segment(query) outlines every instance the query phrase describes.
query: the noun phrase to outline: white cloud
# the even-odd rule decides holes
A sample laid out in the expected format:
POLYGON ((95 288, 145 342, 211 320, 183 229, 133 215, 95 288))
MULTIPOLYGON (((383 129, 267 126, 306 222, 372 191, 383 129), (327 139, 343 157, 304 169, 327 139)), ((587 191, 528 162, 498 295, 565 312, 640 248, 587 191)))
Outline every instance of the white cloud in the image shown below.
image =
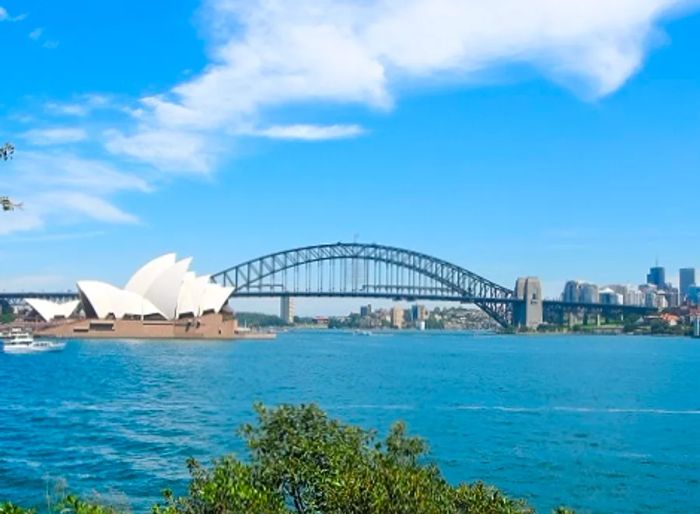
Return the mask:
POLYGON ((40 27, 33 29, 29 34, 29 38, 33 40, 38 40, 42 35, 44 31, 44 29, 40 27))
POLYGON ((49 102, 44 105, 45 111, 51 115, 79 117, 84 117, 100 109, 114 109, 118 108, 110 97, 100 94, 86 94, 78 95, 72 102, 49 102))
POLYGON ((26 14, 24 14, 12 17, 7 10, 1 6, 0 7, 0 22, 6 21, 11 22, 20 21, 26 18, 26 14))
POLYGON ((100 197, 75 191, 57 191, 49 193, 44 193, 36 197, 37 201, 37 205, 51 205, 53 210, 63 210, 63 213, 70 216, 76 214, 88 217, 93 220, 110 223, 136 223, 139 219, 131 214, 125 212, 100 197))
MULTIPOLYGON (((221 136, 250 133, 249 126, 260 126, 271 110, 284 105, 314 102, 355 103, 381 109, 388 109, 405 82, 424 83, 447 79, 471 84, 484 71, 513 64, 528 64, 549 78, 596 98, 614 92, 639 69, 661 18, 691 4, 691 0, 490 0, 379 0, 375 2, 339 0, 208 0, 207 20, 216 43, 211 53, 211 63, 204 71, 163 94, 144 97, 135 112, 139 125, 131 134, 111 133, 110 149, 167 169, 210 171, 222 146, 207 144, 221 136)), ((268 128, 270 137, 298 137, 312 139, 322 132, 292 126, 268 128)))
POLYGON ((334 125, 324 126, 300 124, 295 125, 273 126, 268 128, 251 131, 251 135, 277 139, 302 140, 313 141, 339 139, 355 137, 364 133, 363 128, 357 125, 334 125))
POLYGON ((3 193, 9 196, 16 202, 22 202, 24 207, 15 211, 0 213, 0 235, 40 229, 49 225, 78 224, 87 221, 97 221, 107 223, 134 223, 139 220, 135 215, 125 212, 113 204, 112 197, 118 193, 125 191, 147 192, 151 190, 149 183, 136 173, 123 171, 102 160, 90 159, 64 152, 50 151, 46 152, 23 152, 11 162, 3 163, 3 193))
POLYGON ((204 173, 212 167, 213 156, 212 147, 214 143, 199 134, 180 130, 143 130, 132 136, 125 136, 120 133, 112 131, 106 133, 108 140, 106 146, 110 152, 136 158, 165 171, 204 173))
POLYGON ((55 128, 37 129, 30 130, 22 134, 22 137, 27 140, 33 145, 42 146, 59 145, 69 143, 81 142, 87 139, 87 134, 85 130, 81 128, 69 127, 53 127, 55 128))

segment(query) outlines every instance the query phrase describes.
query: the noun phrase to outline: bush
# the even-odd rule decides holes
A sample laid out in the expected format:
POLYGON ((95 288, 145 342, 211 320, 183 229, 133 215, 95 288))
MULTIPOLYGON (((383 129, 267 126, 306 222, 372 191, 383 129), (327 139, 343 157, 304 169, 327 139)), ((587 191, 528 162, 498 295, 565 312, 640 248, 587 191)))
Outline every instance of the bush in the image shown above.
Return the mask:
MULTIPOLYGON (((271 409, 256 404, 257 423, 244 425, 240 430, 249 450, 249 459, 245 462, 229 456, 216 460, 209 470, 193 459, 187 461, 191 479, 186 496, 177 497, 170 491, 165 491, 163 502, 153 507, 153 514, 472 514, 527 514, 535 512, 524 501, 510 499, 497 490, 482 483, 451 485, 444 478, 438 468, 427 460, 427 445, 423 439, 407 435, 404 423, 395 423, 384 440, 379 440, 375 433, 331 419, 316 405, 284 405, 271 409)), ((116 514, 117 510, 67 496, 54 511, 72 514, 116 514)), ((32 514, 9 503, 0 506, 0 514, 32 514)), ((571 514, 570 509, 558 508, 555 514, 571 514)))

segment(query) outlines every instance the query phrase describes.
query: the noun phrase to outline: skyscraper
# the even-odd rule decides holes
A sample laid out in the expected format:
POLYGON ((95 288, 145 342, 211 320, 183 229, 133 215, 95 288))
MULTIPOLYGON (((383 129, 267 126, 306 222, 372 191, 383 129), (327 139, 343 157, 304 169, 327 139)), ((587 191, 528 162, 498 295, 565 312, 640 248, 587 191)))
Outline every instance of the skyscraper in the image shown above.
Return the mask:
POLYGON ((656 266, 651 268, 649 274, 647 274, 647 283, 655 286, 660 289, 665 289, 666 285, 665 272, 665 267, 656 266))
POLYGON ((696 279, 695 277, 696 273, 695 268, 681 268, 679 272, 679 280, 680 300, 684 301, 688 294, 690 287, 691 286, 696 284, 696 279))

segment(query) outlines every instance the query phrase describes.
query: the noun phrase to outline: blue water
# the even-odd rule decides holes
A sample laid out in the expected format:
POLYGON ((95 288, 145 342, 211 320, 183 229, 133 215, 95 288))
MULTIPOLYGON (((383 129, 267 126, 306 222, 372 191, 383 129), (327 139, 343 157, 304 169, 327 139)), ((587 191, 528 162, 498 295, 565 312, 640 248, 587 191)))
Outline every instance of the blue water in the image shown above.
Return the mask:
POLYGON ((315 402, 344 420, 384 431, 394 419, 406 419, 411 430, 429 439, 432 457, 451 481, 483 479, 529 501, 543 512, 562 502, 586 512, 700 512, 700 341, 678 338, 539 336, 524 337, 437 333, 400 333, 365 337, 327 331, 315 333, 282 333, 276 342, 152 342, 71 341, 63 353, 36 355, 0 355, 0 499, 41 506, 47 485, 65 479, 71 490, 89 494, 95 490, 107 499, 129 504, 136 512, 146 512, 164 487, 182 491, 186 484, 185 459, 191 455, 206 461, 223 453, 244 451, 233 429, 251 418, 251 403, 315 402))

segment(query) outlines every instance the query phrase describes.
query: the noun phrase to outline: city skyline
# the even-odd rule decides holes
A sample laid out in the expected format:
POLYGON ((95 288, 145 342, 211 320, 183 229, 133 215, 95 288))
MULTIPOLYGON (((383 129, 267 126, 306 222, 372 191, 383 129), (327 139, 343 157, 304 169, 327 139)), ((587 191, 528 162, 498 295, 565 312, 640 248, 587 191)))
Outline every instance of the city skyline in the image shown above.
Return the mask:
MULTIPOLYGON (((673 4, 684 8, 641 13, 627 4, 620 8, 618 27, 576 26, 583 34, 575 43, 590 50, 596 28, 610 33, 609 54, 621 58, 602 71, 593 63, 563 76, 554 73, 574 61, 561 53, 572 38, 552 42, 530 41, 523 62, 503 53, 502 42, 466 41, 480 57, 498 49, 501 61, 488 60, 474 73, 467 55, 448 63, 428 54, 423 63, 406 63, 406 49, 357 37, 363 63, 384 73, 355 90, 323 89, 274 99, 258 97, 244 116, 224 98, 212 98, 213 106, 188 103, 180 96, 231 64, 221 53, 227 43, 249 41, 259 51, 252 14, 265 11, 264 4, 250 3, 250 12, 221 14, 224 2, 182 2, 164 17, 157 7, 126 2, 114 11, 77 0, 70 9, 30 2, 3 2, 0 40, 10 51, 6 66, 15 76, 2 84, 2 139, 16 143, 16 158, 3 166, 0 184, 26 207, 0 217, 1 289, 68 289, 81 277, 123 284, 134 265, 168 251, 194 255, 202 270, 216 270, 277 250, 308 244, 357 240, 395 245, 439 256, 512 288, 517 276, 541 276, 545 296, 557 297, 567 280, 578 277, 597 283, 643 283, 640 277, 656 258, 669 270, 700 265, 691 259, 700 249, 687 218, 687 206, 700 185, 697 154, 700 70, 688 64, 699 48, 700 16, 685 3, 673 4), (681 202, 665 202, 663 220, 644 204, 659 193, 659 184, 670 192, 682 183, 681 202), (232 134, 223 134, 217 112, 236 119, 232 134), (165 140, 171 153, 167 162, 156 159, 165 140), (182 131, 175 117, 198 129, 182 131), (168 126, 153 125, 158 117, 168 117, 168 126), (95 64, 89 71, 80 65, 86 57, 95 64), (634 35, 631 50, 620 42, 634 35), (533 57, 539 51, 550 57, 542 62, 533 57)), ((233 99, 243 97, 238 83, 226 83, 233 99)), ((381 23, 385 12, 354 13, 381 23)), ((310 21, 309 14, 301 9, 297 21, 310 21)), ((348 83, 366 75, 362 66, 348 83)), ((294 48, 303 56, 312 56, 306 48, 294 48)), ((395 19, 415 30, 402 16, 395 19)), ((331 69, 325 61, 317 73, 331 69)), ((561 13, 545 12, 554 21, 561 13)))

